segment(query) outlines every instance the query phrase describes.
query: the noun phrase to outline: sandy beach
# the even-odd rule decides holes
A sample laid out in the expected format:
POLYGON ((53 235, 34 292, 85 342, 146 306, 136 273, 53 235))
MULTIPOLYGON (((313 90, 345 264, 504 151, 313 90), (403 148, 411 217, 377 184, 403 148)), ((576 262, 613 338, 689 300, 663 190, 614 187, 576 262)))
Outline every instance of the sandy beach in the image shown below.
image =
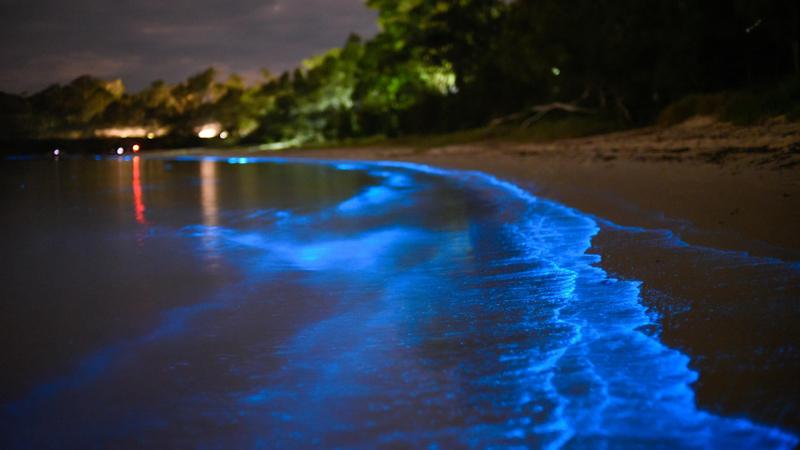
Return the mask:
POLYGON ((245 449, 265 435, 286 447, 304 447, 311 432, 332 447, 376 441, 389 429, 395 441, 415 448, 435 434, 442 446, 482 448, 495 442, 570 442, 577 447, 662 445, 693 448, 793 448, 800 433, 800 308, 799 207, 800 126, 780 121, 748 129, 698 119, 673 128, 647 128, 585 138, 542 142, 495 140, 436 147, 413 144, 268 152, 246 147, 145 151, 132 155, 9 160, 4 178, 15 195, 6 212, 0 245, 16 262, 3 273, 12 301, 4 306, 10 370, 4 373, 3 448, 37 448, 54 441, 76 448, 136 439, 146 446, 169 447, 189 428, 197 442, 226 442, 245 449), (159 421, 176 427, 150 427, 159 421))
POLYGON ((0 67, 0 242, 0 341, 0 450, 112 448, 378 448, 797 449, 800 443, 800 2, 399 1, 359 0, 179 3, 136 0, 101 9, 88 2, 43 1, 3 7, 6 64, 0 67))
POLYGON ((512 143, 499 141, 431 148, 387 147, 298 150, 284 151, 280 155, 332 159, 405 160, 452 168, 483 171, 511 180, 536 194, 565 204, 621 225, 671 229, 689 243, 793 260, 800 259, 800 183, 800 124, 777 122, 763 126, 739 127, 697 118, 680 126, 665 128, 653 127, 589 137, 538 143, 512 143))
POLYGON ((614 276, 642 281, 642 302, 659 315, 658 328, 644 332, 659 333, 663 342, 688 354, 700 376, 695 385, 699 406, 724 415, 751 417, 759 421, 800 430, 799 387, 795 381, 800 377, 800 326, 800 273, 797 262, 800 257, 800 132, 800 124, 778 121, 758 127, 740 127, 699 119, 671 128, 646 128, 599 136, 540 143, 489 142, 433 148, 386 147, 281 151, 280 156, 340 159, 412 161, 442 167, 483 171, 514 182, 541 197, 555 200, 598 218, 602 229, 593 242, 593 251, 602 255, 602 267, 614 276))

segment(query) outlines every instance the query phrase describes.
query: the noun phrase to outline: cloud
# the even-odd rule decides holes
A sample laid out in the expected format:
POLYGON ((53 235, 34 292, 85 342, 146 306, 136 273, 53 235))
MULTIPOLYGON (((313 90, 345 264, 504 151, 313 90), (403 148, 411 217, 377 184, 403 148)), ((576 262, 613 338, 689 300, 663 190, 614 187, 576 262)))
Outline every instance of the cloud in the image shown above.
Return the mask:
POLYGON ((376 31, 375 13, 367 9, 360 0, 169 0, 119 0, 115 1, 95 0, 0 0, 0 39, 4 43, 0 50, 0 90, 16 91, 37 89, 54 82, 64 82, 85 72, 105 77, 121 77, 130 88, 137 89, 158 78, 174 82, 212 65, 252 74, 265 67, 275 72, 292 68, 303 59, 343 43, 350 31, 369 36, 376 31))
POLYGON ((118 74, 135 70, 140 62, 140 58, 136 56, 116 57, 107 57, 86 51, 38 55, 20 62, 11 71, 7 68, 0 71, 0 86, 18 86, 20 91, 32 91, 57 81, 69 81, 87 73, 101 78, 110 79, 118 78, 118 74), (47 81, 37 81, 36 74, 42 74, 37 80, 49 80, 47 81))

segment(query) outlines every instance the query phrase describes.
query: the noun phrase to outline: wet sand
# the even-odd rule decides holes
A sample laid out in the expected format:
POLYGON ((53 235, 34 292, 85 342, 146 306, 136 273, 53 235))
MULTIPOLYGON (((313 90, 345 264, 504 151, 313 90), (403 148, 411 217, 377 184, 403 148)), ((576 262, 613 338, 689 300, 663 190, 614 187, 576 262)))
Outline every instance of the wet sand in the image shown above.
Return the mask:
POLYGON ((764 126, 744 128, 700 120, 669 129, 648 128, 601 136, 542 143, 514 143, 490 142, 426 149, 403 147, 343 148, 287 151, 268 155, 330 159, 389 160, 411 161, 442 167, 483 171, 515 182, 537 195, 555 200, 601 219, 601 233, 593 240, 593 251, 602 255, 602 268, 623 279, 642 280, 642 302, 660 315, 660 329, 642 331, 659 334, 665 344, 689 354, 700 377, 695 387, 700 407, 729 416, 742 416, 800 431, 800 348, 800 264, 800 125, 778 122, 764 126))
POLYGON ((333 159, 405 160, 452 168, 484 171, 513 181, 540 196, 552 199, 618 224, 674 230, 689 243, 791 260, 800 260, 800 159, 800 123, 778 123, 756 127, 736 127, 729 125, 697 121, 672 128, 647 128, 592 137, 537 143, 488 142, 432 148, 391 147, 322 149, 284 151, 279 155, 333 159))

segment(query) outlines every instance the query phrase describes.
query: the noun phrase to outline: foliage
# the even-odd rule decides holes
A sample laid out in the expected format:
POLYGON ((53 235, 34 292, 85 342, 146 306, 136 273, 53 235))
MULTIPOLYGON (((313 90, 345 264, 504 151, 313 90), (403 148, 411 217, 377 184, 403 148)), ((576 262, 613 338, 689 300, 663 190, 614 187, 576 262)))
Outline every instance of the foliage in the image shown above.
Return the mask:
POLYGON ((236 140, 283 145, 450 132, 481 127, 498 118, 523 114, 534 106, 556 102, 571 103, 596 112, 596 118, 576 118, 572 122, 629 124, 646 123, 659 116, 662 123, 673 123, 693 114, 707 114, 742 124, 773 113, 797 117, 797 82, 778 83, 800 73, 799 46, 800 7, 793 0, 614 0, 366 0, 367 5, 377 10, 381 31, 368 41, 351 35, 343 46, 306 60, 298 69, 274 77, 266 72, 263 80, 249 86, 235 74, 223 80, 212 67, 173 85, 158 80, 140 92, 126 94, 120 81, 106 82, 87 75, 28 96, 0 95, 0 117, 4 134, 23 137, 88 136, 110 127, 168 130, 174 136, 194 136, 204 124, 215 123, 236 140), (730 94, 754 85, 767 87, 730 94), (678 103, 686 94, 698 94, 678 103))
POLYGON ((658 120, 659 124, 670 125, 680 123, 692 117, 699 116, 708 116, 719 120, 741 125, 758 123, 777 116, 784 116, 791 120, 800 120, 800 77, 793 77, 781 82, 748 89, 711 94, 700 94, 688 96, 666 107, 661 113, 658 120))

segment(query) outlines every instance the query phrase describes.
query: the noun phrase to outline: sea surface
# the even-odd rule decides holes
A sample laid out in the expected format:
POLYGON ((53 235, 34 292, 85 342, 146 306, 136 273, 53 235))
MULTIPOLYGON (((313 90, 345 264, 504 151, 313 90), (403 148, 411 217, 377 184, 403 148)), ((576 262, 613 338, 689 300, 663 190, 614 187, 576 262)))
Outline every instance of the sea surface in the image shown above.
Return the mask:
POLYGON ((0 380, 0 449, 191 448, 199 449, 402 448, 603 448, 725 449, 792 448, 799 442, 793 434, 740 417, 721 417, 697 408, 691 384, 697 379, 687 356, 662 344, 652 330, 657 319, 640 302, 640 282, 614 279, 598 267, 599 256, 587 252, 599 228, 596 220, 562 205, 534 197, 517 186, 478 172, 447 171, 414 164, 303 161, 273 158, 136 158, 14 159, 0 165, 0 254, 2 258, 0 321, 3 369, 0 380))

